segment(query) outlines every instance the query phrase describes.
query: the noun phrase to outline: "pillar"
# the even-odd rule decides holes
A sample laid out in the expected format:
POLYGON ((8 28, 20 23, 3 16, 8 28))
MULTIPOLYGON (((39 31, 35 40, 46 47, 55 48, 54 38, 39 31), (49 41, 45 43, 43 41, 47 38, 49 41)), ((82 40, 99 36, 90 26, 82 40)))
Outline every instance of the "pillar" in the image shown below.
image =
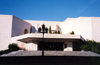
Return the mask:
POLYGON ((65 42, 64 45, 64 51, 73 51, 72 42, 65 42))
POLYGON ((29 42, 31 43, 27 43, 26 46, 26 50, 31 51, 37 51, 38 50, 37 47, 38 47, 36 42, 29 42))

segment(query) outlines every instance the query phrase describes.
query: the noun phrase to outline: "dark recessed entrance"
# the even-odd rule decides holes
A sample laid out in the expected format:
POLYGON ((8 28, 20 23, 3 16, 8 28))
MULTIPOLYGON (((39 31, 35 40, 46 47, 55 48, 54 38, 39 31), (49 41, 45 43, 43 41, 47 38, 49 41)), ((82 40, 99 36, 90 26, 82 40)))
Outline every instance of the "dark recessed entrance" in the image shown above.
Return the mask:
POLYGON ((57 52, 57 50, 59 51, 63 51, 63 43, 61 42, 39 42, 38 45, 38 50, 42 50, 42 49, 51 51, 49 50, 54 51, 56 50, 57 52))

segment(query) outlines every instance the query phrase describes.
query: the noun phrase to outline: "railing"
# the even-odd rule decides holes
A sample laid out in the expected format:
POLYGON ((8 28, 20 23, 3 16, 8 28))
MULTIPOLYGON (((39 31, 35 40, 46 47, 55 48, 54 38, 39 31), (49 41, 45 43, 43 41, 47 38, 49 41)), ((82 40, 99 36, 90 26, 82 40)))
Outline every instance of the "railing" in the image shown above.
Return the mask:
MULTIPOLYGON (((46 34, 45 33, 44 38, 79 38, 83 39, 82 36, 78 35, 71 35, 67 34, 69 35, 61 34, 46 34)), ((14 37, 12 38, 25 38, 29 37, 36 38, 42 38, 43 36, 43 34, 39 33, 28 33, 30 34, 26 34, 14 37)))

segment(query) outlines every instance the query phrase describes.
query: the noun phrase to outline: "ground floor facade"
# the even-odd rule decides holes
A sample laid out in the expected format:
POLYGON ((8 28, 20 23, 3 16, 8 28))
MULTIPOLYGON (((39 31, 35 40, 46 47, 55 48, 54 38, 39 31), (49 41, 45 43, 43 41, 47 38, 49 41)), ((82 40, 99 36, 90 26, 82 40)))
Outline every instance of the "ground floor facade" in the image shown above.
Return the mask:
POLYGON ((31 33, 33 34, 28 34, 22 35, 14 38, 12 39, 17 41, 16 42, 19 46, 21 48, 25 50, 32 51, 39 51, 43 50, 48 51, 80 51, 81 49, 80 48, 81 46, 84 42, 83 38, 81 36, 77 35, 78 36, 74 35, 69 35, 55 34, 46 34, 45 33, 44 38, 42 34, 35 34, 31 33))
POLYGON ((30 45, 28 46, 27 46, 27 50, 42 51, 40 50, 51 51, 80 51, 81 50, 80 47, 82 43, 80 42, 81 43, 73 42, 67 42, 69 41, 63 42, 50 42, 52 41, 45 42, 41 41, 43 42, 37 42, 33 43, 35 42, 27 43, 27 45, 30 45), (33 44, 31 45, 28 44, 33 44))

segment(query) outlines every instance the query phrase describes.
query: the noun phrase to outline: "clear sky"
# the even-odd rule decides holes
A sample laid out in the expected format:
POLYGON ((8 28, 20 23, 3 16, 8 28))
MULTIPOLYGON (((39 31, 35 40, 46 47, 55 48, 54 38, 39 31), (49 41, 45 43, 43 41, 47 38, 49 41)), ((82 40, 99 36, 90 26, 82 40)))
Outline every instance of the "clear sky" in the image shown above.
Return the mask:
POLYGON ((78 17, 82 16, 87 17, 100 17, 100 0, 0 0, 0 14, 5 14, 14 15, 22 19, 29 20, 45 20, 49 21, 47 20, 54 21, 64 21, 66 18, 71 17, 78 17))

